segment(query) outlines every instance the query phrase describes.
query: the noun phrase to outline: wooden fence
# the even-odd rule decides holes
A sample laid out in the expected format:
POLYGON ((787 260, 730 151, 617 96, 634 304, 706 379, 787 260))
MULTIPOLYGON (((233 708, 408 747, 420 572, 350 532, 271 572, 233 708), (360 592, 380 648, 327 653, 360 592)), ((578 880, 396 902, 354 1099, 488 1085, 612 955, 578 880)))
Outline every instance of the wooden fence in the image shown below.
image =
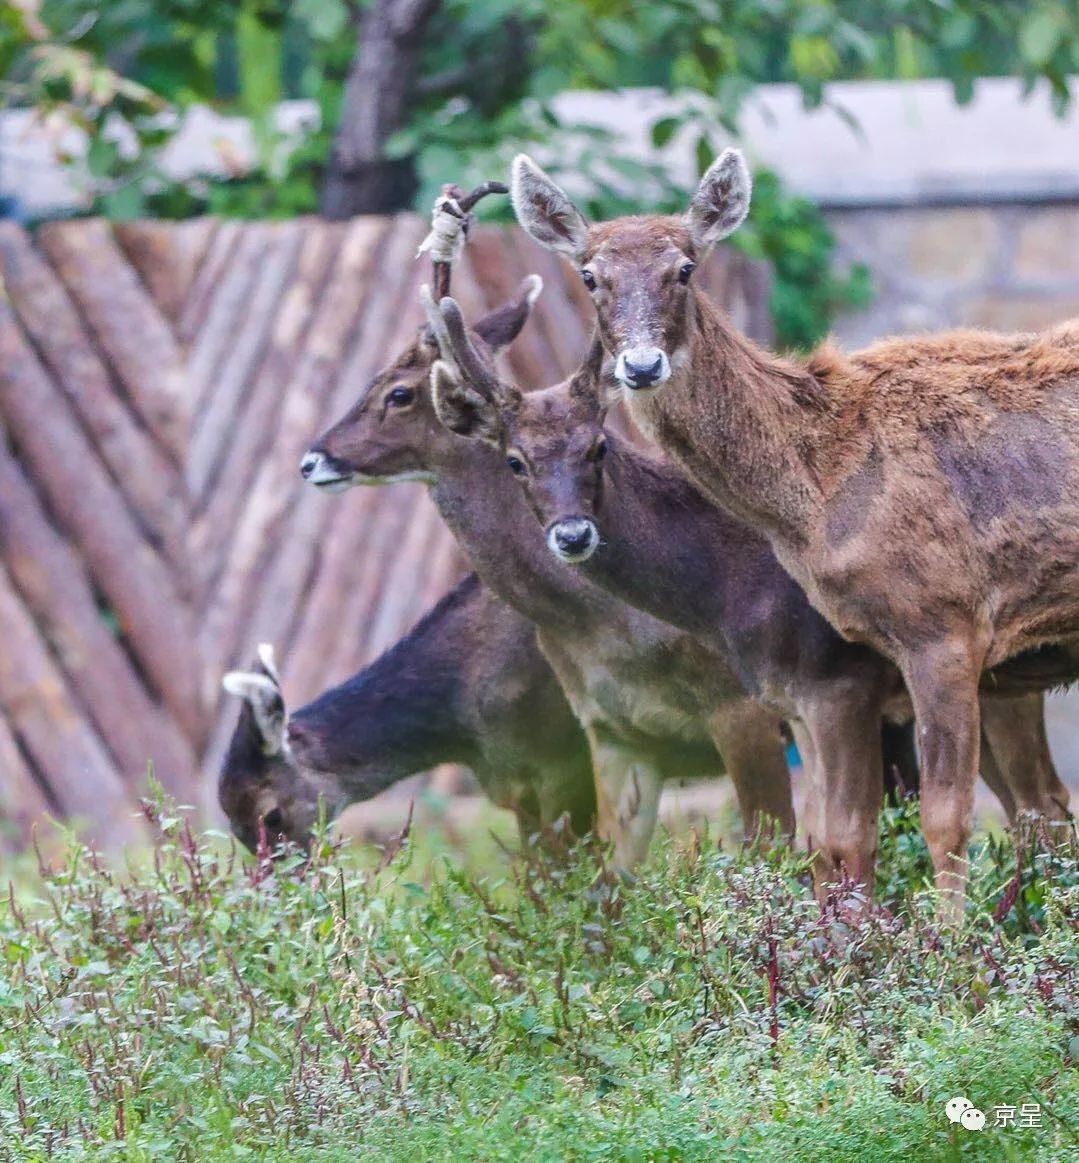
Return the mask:
MULTIPOLYGON (((79 821, 96 841, 110 848, 138 838, 137 798, 145 791, 148 760, 166 789, 181 801, 213 810, 215 772, 238 708, 219 693, 222 672, 249 660, 258 641, 275 642, 293 706, 345 677, 397 639, 466 567, 420 485, 403 485, 327 497, 302 484, 296 466, 311 437, 352 403, 364 382, 406 341, 420 321, 417 293, 430 268, 413 260, 425 223, 406 215, 333 224, 309 219, 275 223, 203 220, 110 225, 98 219, 49 224, 32 236, 14 224, 0 223, 0 825, 0 841, 18 845, 41 814, 79 821)), ((454 291, 470 315, 503 299, 526 273, 537 269, 547 284, 536 314, 512 352, 513 371, 526 383, 544 385, 567 373, 584 352, 589 309, 576 274, 516 232, 486 226, 477 231, 454 278, 454 291)), ((734 256, 713 259, 708 279, 751 333, 767 327, 760 271, 734 256)))

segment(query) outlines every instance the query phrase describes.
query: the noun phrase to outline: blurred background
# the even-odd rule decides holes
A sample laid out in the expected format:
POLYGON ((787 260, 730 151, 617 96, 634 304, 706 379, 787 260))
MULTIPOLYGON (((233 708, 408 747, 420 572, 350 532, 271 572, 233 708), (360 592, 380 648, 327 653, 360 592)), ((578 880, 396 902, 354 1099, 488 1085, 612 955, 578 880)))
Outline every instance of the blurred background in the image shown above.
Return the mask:
MULTIPOLYGON (((746 331, 783 349, 807 349, 830 331, 854 346, 891 332, 965 325, 1028 330, 1079 314, 1079 11, 1066 0, 820 0, 675 0, 644 5, 588 0, 110 0, 4 0, 0 19, 0 601, 0 844, 17 849, 43 814, 74 820, 107 846, 139 835, 130 810, 147 784, 147 758, 167 790, 215 818, 214 778, 237 708, 219 694, 221 673, 249 660, 259 640, 276 643, 290 705, 297 706, 385 650, 466 568, 418 485, 324 497, 302 487, 295 466, 314 433, 343 410, 420 322, 415 290, 430 272, 412 259, 440 184, 505 177, 512 154, 527 148, 597 218, 643 209, 681 210, 702 169, 726 143, 742 144, 756 170, 752 217, 713 261, 712 282, 746 331)), ((552 382, 582 355, 588 315, 564 310, 577 279, 509 226, 508 201, 493 198, 455 283, 477 303, 495 303, 530 269, 543 272, 549 287, 514 359, 517 371, 552 382)), ((1052 700, 1051 740, 1062 775, 1079 792, 1079 705, 1074 697, 1052 700)), ((461 789, 458 775, 439 775, 434 788, 461 789)))

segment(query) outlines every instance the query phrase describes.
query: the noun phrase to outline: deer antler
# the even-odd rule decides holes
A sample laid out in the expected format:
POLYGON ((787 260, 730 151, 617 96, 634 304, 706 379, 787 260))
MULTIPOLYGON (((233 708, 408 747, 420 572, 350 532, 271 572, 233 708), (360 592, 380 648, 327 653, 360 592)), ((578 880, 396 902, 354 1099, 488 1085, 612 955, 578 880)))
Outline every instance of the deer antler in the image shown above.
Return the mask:
POLYGON ((496 403, 503 394, 501 382, 472 344, 459 305, 450 297, 443 297, 438 305, 445 335, 448 340, 452 359, 471 386, 489 401, 496 403))
POLYGON ((508 193, 508 188, 503 182, 488 180, 466 195, 460 187, 452 183, 444 185, 433 209, 431 230, 420 245, 417 256, 429 252, 432 258, 433 280, 436 300, 449 294, 452 264, 458 257, 475 219, 470 210, 483 198, 493 193, 508 193))

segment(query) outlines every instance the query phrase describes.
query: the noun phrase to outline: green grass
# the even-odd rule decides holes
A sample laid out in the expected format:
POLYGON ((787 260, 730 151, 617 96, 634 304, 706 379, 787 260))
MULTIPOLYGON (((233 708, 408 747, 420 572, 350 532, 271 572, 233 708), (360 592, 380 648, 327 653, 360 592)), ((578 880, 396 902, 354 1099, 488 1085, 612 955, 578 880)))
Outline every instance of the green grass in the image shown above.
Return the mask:
POLYGON ((937 931, 924 881, 925 858, 906 808, 885 821, 879 889, 888 906, 854 910, 841 901, 823 913, 805 887, 804 862, 788 855, 728 854, 704 837, 661 838, 635 884, 601 872, 603 854, 558 839, 515 860, 490 842, 484 875, 431 847, 406 842, 382 869, 367 854, 321 850, 310 862, 243 858, 219 837, 194 837, 179 819, 155 812, 162 837, 151 859, 117 872, 80 848, 11 895, 0 916, 0 1156, 14 1158, 229 1159, 635 1159, 886 1160, 1074 1158, 1079 1146, 1079 1104, 1073 1058, 1079 1046, 1079 983, 1076 960, 1079 884, 1074 852, 1048 857, 1023 844, 1019 862, 1004 843, 983 844, 976 857, 970 920, 959 935, 937 931), (1043 1126, 972 1132, 949 1126, 943 1104, 960 1093, 982 1108, 1039 1102, 1043 1126))

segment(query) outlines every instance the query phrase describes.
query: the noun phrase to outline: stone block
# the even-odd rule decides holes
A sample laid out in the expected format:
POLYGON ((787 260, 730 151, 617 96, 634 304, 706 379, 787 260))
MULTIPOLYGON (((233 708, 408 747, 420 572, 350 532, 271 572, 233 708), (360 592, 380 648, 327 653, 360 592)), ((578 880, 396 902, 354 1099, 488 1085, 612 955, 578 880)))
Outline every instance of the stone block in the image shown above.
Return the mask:
POLYGON ((1015 277, 1028 282, 1052 282, 1067 281, 1079 284, 1079 205, 1062 205, 1035 211, 1024 217, 1019 228, 1015 261, 1015 277))
POLYGON ((959 283, 969 283, 987 276, 995 257, 998 228, 994 212, 984 208, 943 208, 922 210, 918 214, 918 220, 909 234, 907 261, 910 273, 923 278, 959 283))
POLYGON ((968 299, 959 312, 962 324, 1002 331, 1035 331, 1044 329, 1079 315, 1079 296, 1035 297, 1018 293, 1007 294, 1003 293, 968 299))

